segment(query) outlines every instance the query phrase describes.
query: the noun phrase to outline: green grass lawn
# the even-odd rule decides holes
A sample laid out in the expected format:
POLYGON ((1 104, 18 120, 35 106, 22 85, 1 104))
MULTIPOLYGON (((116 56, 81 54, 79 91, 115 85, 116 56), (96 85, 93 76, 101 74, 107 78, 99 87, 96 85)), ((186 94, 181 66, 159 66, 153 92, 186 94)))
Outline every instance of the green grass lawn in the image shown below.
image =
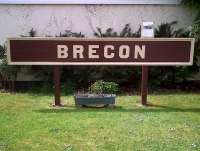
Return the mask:
POLYGON ((139 100, 139 96, 118 96, 116 107, 110 108, 79 108, 74 106, 73 96, 68 96, 62 97, 63 102, 67 105, 67 107, 57 108, 49 106, 53 99, 53 96, 47 95, 39 95, 31 93, 20 93, 14 94, 4 93, 0 93, 0 151, 8 150, 13 151, 97 151, 153 151, 185 151, 200 150, 200 94, 184 93, 178 92, 180 93, 169 93, 153 95, 149 95, 149 102, 153 105, 150 107, 138 107, 135 102, 139 100))

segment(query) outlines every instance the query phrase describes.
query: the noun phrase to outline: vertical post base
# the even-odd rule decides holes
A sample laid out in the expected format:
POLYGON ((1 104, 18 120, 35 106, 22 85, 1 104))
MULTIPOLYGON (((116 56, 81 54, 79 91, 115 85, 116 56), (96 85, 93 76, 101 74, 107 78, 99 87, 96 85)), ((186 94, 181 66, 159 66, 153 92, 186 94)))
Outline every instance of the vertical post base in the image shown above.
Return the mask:
POLYGON ((147 101, 148 87, 148 66, 142 66, 142 74, 141 89, 141 105, 146 106, 147 106, 147 101))
POLYGON ((54 86, 55 84, 54 93, 54 102, 53 106, 62 106, 60 98, 60 66, 54 66, 54 86))

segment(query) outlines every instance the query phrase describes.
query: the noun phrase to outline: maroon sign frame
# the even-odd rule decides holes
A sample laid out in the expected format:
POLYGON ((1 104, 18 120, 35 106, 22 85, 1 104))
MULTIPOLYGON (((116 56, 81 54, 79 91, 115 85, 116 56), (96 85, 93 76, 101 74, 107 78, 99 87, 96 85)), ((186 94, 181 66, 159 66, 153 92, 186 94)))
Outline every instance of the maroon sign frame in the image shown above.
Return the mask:
POLYGON ((8 64, 13 65, 149 65, 147 66, 156 65, 192 65, 193 61, 194 45, 195 40, 192 38, 38 38, 23 38, 7 38, 7 50, 8 64))

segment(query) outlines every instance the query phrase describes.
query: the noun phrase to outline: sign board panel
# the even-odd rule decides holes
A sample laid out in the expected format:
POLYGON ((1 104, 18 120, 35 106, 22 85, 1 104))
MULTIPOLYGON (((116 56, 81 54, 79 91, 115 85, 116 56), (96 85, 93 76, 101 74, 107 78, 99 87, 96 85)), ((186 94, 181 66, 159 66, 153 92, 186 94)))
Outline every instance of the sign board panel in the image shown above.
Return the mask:
POLYGON ((11 65, 192 65, 193 61, 194 42, 194 38, 91 38, 25 38, 8 38, 7 41, 8 47, 7 51, 8 63, 11 65))

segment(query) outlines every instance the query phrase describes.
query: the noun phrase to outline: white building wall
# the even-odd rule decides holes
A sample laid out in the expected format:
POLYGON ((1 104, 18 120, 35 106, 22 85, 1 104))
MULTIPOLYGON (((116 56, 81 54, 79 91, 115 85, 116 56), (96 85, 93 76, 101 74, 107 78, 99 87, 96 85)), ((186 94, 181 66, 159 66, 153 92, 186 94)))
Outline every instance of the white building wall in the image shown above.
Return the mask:
POLYGON ((73 5, 67 4, 65 5, 0 5, 0 44, 4 43, 7 37, 13 37, 23 35, 27 35, 31 28, 34 28, 37 32, 37 36, 52 36, 59 35, 60 32, 64 32, 66 30, 70 30, 74 32, 81 32, 88 37, 93 37, 93 32, 98 26, 104 30, 110 27, 114 28, 116 32, 119 31, 123 28, 125 24, 130 23, 133 30, 137 30, 142 21, 153 21, 157 25, 163 22, 169 22, 177 20, 180 27, 185 27, 191 24, 194 16, 191 11, 188 10, 176 5, 73 5))

